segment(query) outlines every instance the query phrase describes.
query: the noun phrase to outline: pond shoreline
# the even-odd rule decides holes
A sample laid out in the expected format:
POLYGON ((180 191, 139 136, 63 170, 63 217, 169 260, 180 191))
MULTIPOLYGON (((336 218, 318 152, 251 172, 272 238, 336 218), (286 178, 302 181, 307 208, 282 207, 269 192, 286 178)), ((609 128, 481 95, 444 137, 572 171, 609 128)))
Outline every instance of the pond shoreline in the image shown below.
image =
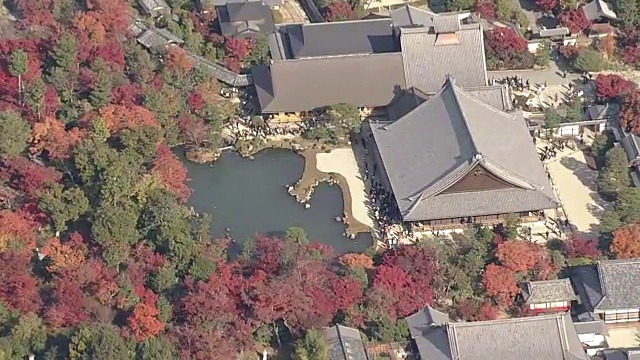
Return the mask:
MULTIPOLYGON (((359 221, 354 217, 351 191, 347 181, 343 175, 338 173, 327 173, 318 169, 317 164, 317 154, 322 153, 327 153, 339 147, 331 147, 326 145, 315 143, 311 143, 307 146, 295 142, 295 139, 285 139, 287 140, 268 141, 258 146, 253 147, 247 151, 242 152, 235 148, 229 147, 224 149, 234 151, 244 158, 253 159, 255 155, 263 151, 271 149, 281 150, 290 150, 301 156, 304 160, 304 169, 300 178, 294 184, 287 187, 288 193, 295 198, 297 202, 308 208, 310 200, 316 187, 323 183, 326 183, 332 186, 337 185, 341 190, 343 202, 344 215, 335 219, 342 222, 345 228, 344 236, 351 239, 355 239, 358 234, 365 233, 371 234, 374 242, 373 246, 377 246, 377 240, 371 227, 359 221)), ((212 166, 219 157, 219 154, 213 161, 205 162, 212 166)), ((187 159, 187 160, 201 165, 204 162, 197 162, 187 159)))

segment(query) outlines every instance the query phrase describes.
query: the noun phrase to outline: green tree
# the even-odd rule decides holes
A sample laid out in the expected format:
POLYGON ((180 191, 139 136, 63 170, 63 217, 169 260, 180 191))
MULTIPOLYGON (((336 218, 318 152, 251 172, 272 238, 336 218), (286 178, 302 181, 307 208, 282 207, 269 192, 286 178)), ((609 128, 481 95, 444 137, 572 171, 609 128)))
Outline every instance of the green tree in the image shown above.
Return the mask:
POLYGON ((111 99, 111 93, 113 85, 113 77, 108 73, 106 69, 102 69, 100 70, 96 70, 96 74, 93 86, 89 94, 89 100, 90 104, 96 108, 98 108, 109 103, 111 99))
POLYGON ((506 21, 510 21, 512 17, 513 11, 513 5, 511 0, 496 0, 495 5, 495 10, 496 16, 499 20, 506 21))
POLYGON ((65 33, 60 36, 53 49, 51 56, 53 60, 56 67, 68 70, 75 68, 77 64, 77 60, 78 46, 75 36, 70 33, 65 33))
POLYGON ((299 227, 291 227, 287 229, 285 236, 285 240, 294 243, 301 245, 305 245, 309 244, 309 240, 307 234, 304 229, 303 229, 299 227))
POLYGON ((628 172, 628 162, 626 153, 622 147, 614 147, 606 153, 604 168, 599 172, 597 181, 598 189, 602 196, 612 201, 615 200, 619 191, 630 186, 630 178, 628 172))
POLYGON ((474 4, 474 1, 470 0, 446 0, 444 3, 446 10, 450 12, 460 11, 472 9, 474 4))
POLYGON ((20 115, 12 110, 9 110, 0 112, 0 131, 3 135, 0 138, 0 153, 9 156, 15 156, 22 153, 28 145, 31 135, 31 128, 28 122, 23 119, 20 115))
POLYGON ((314 329, 309 329, 303 338, 297 341, 294 346, 293 360, 328 360, 329 347, 321 331, 314 329))
POLYGON ((81 188, 75 187, 65 189, 61 184, 51 184, 49 188, 41 193, 39 199, 39 208, 51 217, 54 227, 57 232, 61 232, 66 230, 68 222, 77 220, 89 210, 89 202, 81 188))
POLYGON ((386 316, 383 316, 371 322, 369 329, 373 338, 385 342, 393 342, 406 341, 409 337, 409 329, 405 319, 400 319, 394 322, 386 316))
POLYGON ((18 84, 19 102, 22 106, 23 101, 22 98, 23 87, 22 76, 27 72, 28 68, 28 57, 25 51, 21 49, 19 49, 12 52, 9 66, 9 70, 12 75, 18 77, 18 84))
POLYGON ((342 103, 334 105, 329 108, 329 113, 332 118, 344 126, 351 131, 359 132, 362 121, 362 118, 359 109, 354 105, 342 103))
POLYGON ((574 67, 580 70, 588 72, 597 72, 602 71, 605 67, 606 63, 604 59, 600 53, 595 50, 591 49, 585 49, 578 54, 573 63, 574 67))
POLYGON ((167 263, 161 267, 153 273, 149 280, 151 288, 157 293, 162 293, 170 289, 178 283, 178 280, 175 269, 171 263, 167 263))
POLYGON ((547 131, 547 138, 551 137, 555 130, 562 122, 562 118, 556 110, 552 108, 545 108, 544 112, 545 118, 545 122, 544 126, 547 131))
POLYGON ((618 15, 618 19, 624 29, 632 29, 636 27, 640 22, 640 9, 636 0, 617 0, 615 2, 616 14, 618 15))
POLYGON ((159 336, 150 338, 143 342, 137 345, 137 360, 171 360, 179 358, 175 345, 164 336, 159 336))
POLYGON ((248 56, 244 59, 244 63, 253 66, 267 64, 270 60, 269 46, 268 41, 266 35, 262 35, 254 39, 254 44, 248 56))
POLYGON ((579 100, 572 100, 568 105, 565 117, 564 122, 569 123, 573 123, 578 122, 583 120, 583 103, 579 100))
MULTIPOLYGON (((24 359, 31 354, 38 353, 44 350, 47 338, 47 331, 41 319, 35 314, 30 313, 17 318, 16 324, 10 327, 8 341, 7 352, 12 355, 11 359, 24 359)), ((0 347, 3 347, 1 343, 0 347)))
POLYGON ((35 111, 36 116, 40 121, 41 117, 41 113, 44 107, 44 100, 46 85, 41 77, 37 77, 27 83, 26 86, 24 100, 25 104, 30 107, 32 111, 35 111))
POLYGON ((551 59, 551 43, 546 40, 541 42, 536 50, 535 55, 535 64, 542 67, 548 67, 551 59))
POLYGON ((134 354, 129 350, 129 346, 116 327, 109 325, 97 325, 94 327, 83 327, 77 330, 75 334, 71 337, 71 342, 69 346, 69 354, 71 360, 111 360, 115 359, 130 360, 134 360, 134 354))

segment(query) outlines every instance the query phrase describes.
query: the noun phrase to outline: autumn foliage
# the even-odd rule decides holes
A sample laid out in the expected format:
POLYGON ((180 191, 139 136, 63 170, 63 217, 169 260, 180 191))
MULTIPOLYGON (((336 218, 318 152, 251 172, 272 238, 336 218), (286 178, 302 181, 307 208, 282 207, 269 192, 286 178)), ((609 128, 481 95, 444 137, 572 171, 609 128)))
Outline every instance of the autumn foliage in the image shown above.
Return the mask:
POLYGON ((585 16, 583 9, 580 8, 576 9, 570 9, 564 11, 558 15, 558 19, 562 25, 566 27, 570 30, 572 34, 576 34, 581 32, 589 28, 590 24, 589 20, 585 16))
POLYGON ((621 259, 640 258, 640 224, 632 224, 614 231, 614 236, 609 250, 616 258, 621 259))
POLYGON ((620 123, 621 127, 627 131, 630 131, 637 134, 640 134, 640 91, 634 91, 624 95, 622 98, 621 108, 619 116, 620 123))
POLYGON ((550 12, 557 7, 558 3, 557 0, 536 0, 535 3, 542 11, 546 12, 550 12))
POLYGON ((596 79, 595 83, 596 87, 596 96, 604 101, 609 102, 613 100, 618 100, 622 97, 636 90, 637 86, 634 82, 626 79, 618 75, 612 74, 608 74, 606 75, 599 75, 596 79))
POLYGON ((157 157, 153 164, 152 172, 159 178, 167 190, 179 197, 182 201, 186 201, 189 197, 191 193, 190 189, 186 186, 185 182, 187 181, 187 172, 180 160, 176 157, 166 145, 159 145, 157 152, 157 157))
POLYGON ((98 110, 97 115, 101 117, 112 134, 116 134, 124 129, 136 129, 140 127, 147 126, 159 128, 160 126, 151 112, 145 108, 138 106, 108 105, 98 110))
POLYGON ((48 156, 54 159, 63 159, 68 158, 73 147, 78 144, 81 138, 81 134, 79 128, 73 128, 68 130, 62 122, 51 117, 45 117, 44 120, 33 125, 33 144, 31 151, 34 153, 45 151, 48 156))
POLYGON ((330 22, 343 21, 350 20, 354 20, 358 17, 349 3, 345 1, 338 0, 333 2, 326 8, 324 16, 326 20, 330 22))
POLYGON ((158 320, 157 315, 158 317, 159 312, 155 305, 147 302, 138 303, 134 308, 131 315, 128 319, 128 324, 134 336, 137 341, 143 341, 156 335, 164 329, 164 324, 158 320))
POLYGON ((342 255, 339 259, 340 264, 341 264, 347 268, 361 267, 367 269, 373 268, 373 260, 368 256, 364 254, 356 253, 347 253, 349 254, 342 255))
POLYGON ((84 262, 84 255, 81 249, 75 249, 67 244, 62 244, 58 238, 52 238, 42 250, 42 254, 49 256, 50 262, 47 266, 47 270, 52 273, 64 271, 66 269, 75 269, 81 266, 84 262))
POLYGON ((493 297, 498 304, 505 305, 510 305, 513 299, 520 291, 516 281, 515 272, 505 267, 499 265, 491 264, 486 267, 482 281, 489 296, 493 297))

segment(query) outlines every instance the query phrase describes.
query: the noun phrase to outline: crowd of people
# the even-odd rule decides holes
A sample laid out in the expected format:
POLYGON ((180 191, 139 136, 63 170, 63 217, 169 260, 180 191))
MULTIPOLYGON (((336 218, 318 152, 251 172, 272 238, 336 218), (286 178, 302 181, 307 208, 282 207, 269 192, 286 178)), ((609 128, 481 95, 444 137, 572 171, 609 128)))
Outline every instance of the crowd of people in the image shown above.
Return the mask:
POLYGON ((517 90, 522 91, 526 88, 526 89, 530 89, 531 87, 530 81, 528 79, 526 80, 519 76, 509 76, 497 79, 492 77, 489 81, 491 86, 497 84, 495 83, 505 84, 517 90))

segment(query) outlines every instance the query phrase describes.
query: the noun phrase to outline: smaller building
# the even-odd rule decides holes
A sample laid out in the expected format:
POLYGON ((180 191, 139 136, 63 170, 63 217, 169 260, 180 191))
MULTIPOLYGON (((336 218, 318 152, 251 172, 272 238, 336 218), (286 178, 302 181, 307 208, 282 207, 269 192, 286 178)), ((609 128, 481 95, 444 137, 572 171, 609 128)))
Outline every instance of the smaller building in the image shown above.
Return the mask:
POLYGON ((608 332, 602 320, 592 320, 594 321, 574 322, 574 323, 579 339, 587 351, 588 355, 593 356, 604 349, 609 347, 605 337, 608 336, 608 332))
POLYGON ((153 15, 166 10, 170 10, 169 5, 163 0, 137 0, 141 8, 145 13, 145 14, 149 14, 153 15))
POLYGON ((256 37, 260 35, 266 35, 275 32, 275 23, 270 8, 260 1, 246 1, 244 2, 230 2, 222 6, 215 7, 220 28, 221 34, 227 37, 256 37))
POLYGON ((590 22, 604 23, 618 19, 615 13, 605 1, 601 0, 594 0, 582 6, 583 11, 586 17, 590 22))
POLYGON ((161 48, 174 44, 181 44, 185 41, 175 35, 168 30, 164 28, 160 29, 153 28, 149 28, 144 31, 137 37, 137 41, 146 48, 150 50, 161 48))
MULTIPOLYGON (((240 3, 248 1, 246 0, 196 0, 196 6, 199 11, 206 13, 215 10, 216 7, 220 6, 224 6, 229 3, 238 2, 240 3)), ((251 1, 261 2, 270 8, 276 10, 286 2, 286 0, 248 0, 251 1)))
POLYGON ((522 293, 525 303, 535 313, 564 312, 570 309, 572 301, 577 299, 569 279, 560 279, 556 280, 538 281, 527 282, 523 287, 522 293))
POLYGON ((357 329, 344 326, 338 324, 332 327, 325 329, 324 336, 329 346, 328 360, 368 360, 368 357, 360 331, 357 329))
POLYGON ((640 321, 640 259, 625 259, 623 260, 612 260, 600 261, 594 266, 582 266, 571 269, 571 278, 580 301, 581 309, 587 314, 578 314, 578 317, 586 318, 588 314, 595 319, 602 319, 606 324, 614 323, 635 322, 640 321))

